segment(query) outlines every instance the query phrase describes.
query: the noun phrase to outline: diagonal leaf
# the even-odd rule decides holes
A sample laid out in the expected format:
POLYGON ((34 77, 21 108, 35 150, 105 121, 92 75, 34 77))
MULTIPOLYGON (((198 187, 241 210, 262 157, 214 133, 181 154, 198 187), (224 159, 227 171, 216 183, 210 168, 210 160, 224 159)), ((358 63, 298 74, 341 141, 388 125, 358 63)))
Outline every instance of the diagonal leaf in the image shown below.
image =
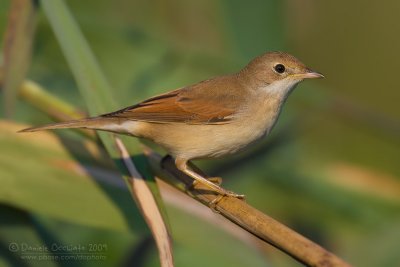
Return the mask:
MULTIPOLYGON (((136 211, 131 207, 133 202, 122 181, 117 179, 118 173, 93 166, 87 163, 83 164, 77 163, 70 150, 66 150, 62 142, 50 133, 43 132, 32 135, 22 135, 15 132, 24 126, 0 120, 0 146, 3 150, 0 154, 0 203, 6 203, 27 210, 78 224, 104 228, 121 231, 132 231, 132 225, 137 230, 143 227, 142 220, 136 211), (103 193, 105 189, 113 199, 103 193)), ((78 148, 83 152, 89 147, 83 142, 78 148)), ((80 151, 75 151, 75 156, 80 151)))
POLYGON ((4 104, 6 117, 10 117, 14 109, 17 96, 17 92, 20 85, 25 78, 30 63, 32 42, 36 22, 37 2, 33 0, 12 0, 9 14, 9 18, 4 40, 4 55, 3 78, 4 104))
MULTIPOLYGON (((40 85, 30 80, 25 80, 21 85, 19 92, 19 96, 23 99, 27 100, 31 105, 40 110, 57 121, 76 119, 82 118, 86 115, 75 107, 70 105, 61 99, 58 98, 44 90, 40 85)), ((84 129, 77 129, 83 134, 88 137, 92 139, 96 139, 96 135, 93 131, 84 129)))
MULTIPOLYGON (((90 115, 96 115, 114 110, 117 107, 113 99, 110 87, 97 62, 78 26, 73 18, 64 2, 60 0, 42 0, 43 7, 77 82, 81 92, 89 109, 90 115)), ((153 227, 162 223, 164 229, 166 229, 164 220, 159 220, 165 213, 159 193, 156 186, 150 186, 151 191, 146 195, 135 195, 135 198, 142 211, 147 222, 154 235, 156 231, 153 227), (152 209, 146 208, 151 202, 146 201, 146 198, 154 198, 156 206, 152 209), (148 211, 154 211, 153 215, 148 211)), ((126 181, 130 181, 129 171, 125 163, 120 161, 121 156, 119 151, 111 134, 105 133, 99 133, 100 138, 110 155, 117 164, 123 174, 126 181)), ((169 240, 162 240, 155 238, 159 249, 160 259, 162 259, 161 255, 172 254, 172 248, 169 240)), ((133 139, 130 140, 124 139, 131 155, 142 153, 138 147, 138 141, 133 139)), ((151 179, 153 184, 155 183, 153 178, 144 171, 146 167, 145 162, 134 159, 136 164, 140 171, 148 180, 151 179)), ((161 262, 164 266, 173 266, 172 259, 170 263, 161 262)), ((169 237, 168 232, 164 235, 169 237)))

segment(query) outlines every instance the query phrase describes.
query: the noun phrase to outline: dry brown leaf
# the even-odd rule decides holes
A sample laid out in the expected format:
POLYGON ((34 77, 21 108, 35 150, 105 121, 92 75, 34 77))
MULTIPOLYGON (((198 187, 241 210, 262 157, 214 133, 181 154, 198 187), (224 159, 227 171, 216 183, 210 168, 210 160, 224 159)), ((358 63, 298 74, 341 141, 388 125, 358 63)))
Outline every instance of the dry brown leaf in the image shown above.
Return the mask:
POLYGON ((380 172, 375 170, 371 170, 363 167, 354 165, 347 163, 336 163, 329 166, 327 169, 329 180, 333 183, 349 189, 373 195, 384 199, 400 201, 400 179, 389 174, 380 172))
POLYGON ((3 52, 4 56, 4 63, 2 77, 3 81, 2 82, 4 93, 4 105, 7 117, 12 114, 16 102, 17 94, 20 85, 24 79, 29 66, 31 55, 32 42, 35 29, 37 9, 37 5, 35 1, 31 0, 13 0, 11 3, 8 22, 4 40, 4 48, 3 52))
POLYGON ((153 195, 145 181, 137 170, 130 157, 123 143, 119 138, 115 137, 116 144, 121 153, 121 156, 131 176, 131 180, 132 194, 142 212, 147 223, 155 239, 159 254, 161 265, 163 267, 174 267, 173 261, 172 242, 165 223, 153 195))

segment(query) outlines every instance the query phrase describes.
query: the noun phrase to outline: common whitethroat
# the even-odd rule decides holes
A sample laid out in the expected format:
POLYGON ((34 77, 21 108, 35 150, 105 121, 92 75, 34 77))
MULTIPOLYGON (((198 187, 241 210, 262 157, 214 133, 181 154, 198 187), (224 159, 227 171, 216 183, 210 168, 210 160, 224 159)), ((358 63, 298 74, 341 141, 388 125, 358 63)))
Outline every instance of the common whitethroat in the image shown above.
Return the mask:
POLYGON ((253 59, 250 63, 237 73, 218 77, 207 80, 153 97, 139 103, 114 112, 94 117, 45 125, 21 130, 21 132, 30 132, 42 130, 66 128, 85 128, 106 131, 148 139, 165 148, 170 155, 174 157, 176 166, 180 170, 197 181, 213 189, 223 195, 238 197, 242 196, 226 190, 189 168, 187 164, 190 159, 212 158, 234 153, 244 148, 250 144, 269 134, 276 122, 283 104, 292 90, 304 79, 315 78, 323 78, 323 75, 308 68, 301 62, 291 55, 281 52, 269 52, 253 59))

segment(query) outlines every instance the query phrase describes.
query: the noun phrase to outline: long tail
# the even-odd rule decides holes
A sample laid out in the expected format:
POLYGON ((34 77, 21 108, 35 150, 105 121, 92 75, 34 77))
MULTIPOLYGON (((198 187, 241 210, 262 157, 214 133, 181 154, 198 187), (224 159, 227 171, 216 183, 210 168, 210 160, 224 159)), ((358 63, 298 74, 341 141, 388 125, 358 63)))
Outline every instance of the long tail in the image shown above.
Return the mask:
POLYGON ((54 129, 73 128, 85 128, 92 129, 107 130, 107 125, 113 124, 113 120, 100 117, 94 117, 92 118, 88 118, 77 120, 73 120, 64 122, 48 124, 36 127, 27 128, 19 131, 17 132, 32 132, 46 130, 54 129))

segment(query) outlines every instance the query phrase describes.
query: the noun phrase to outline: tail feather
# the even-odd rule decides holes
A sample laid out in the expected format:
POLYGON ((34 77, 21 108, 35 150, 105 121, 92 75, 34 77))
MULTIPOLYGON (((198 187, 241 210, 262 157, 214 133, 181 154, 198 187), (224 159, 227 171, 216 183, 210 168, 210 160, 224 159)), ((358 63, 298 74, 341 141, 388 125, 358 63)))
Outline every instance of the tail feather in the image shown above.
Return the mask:
POLYGON ((27 128, 19 131, 17 132, 32 132, 46 130, 56 129, 75 128, 79 128, 98 129, 102 129, 102 127, 106 123, 104 118, 95 117, 93 118, 87 118, 78 120, 74 120, 63 122, 48 124, 36 127, 27 128))

